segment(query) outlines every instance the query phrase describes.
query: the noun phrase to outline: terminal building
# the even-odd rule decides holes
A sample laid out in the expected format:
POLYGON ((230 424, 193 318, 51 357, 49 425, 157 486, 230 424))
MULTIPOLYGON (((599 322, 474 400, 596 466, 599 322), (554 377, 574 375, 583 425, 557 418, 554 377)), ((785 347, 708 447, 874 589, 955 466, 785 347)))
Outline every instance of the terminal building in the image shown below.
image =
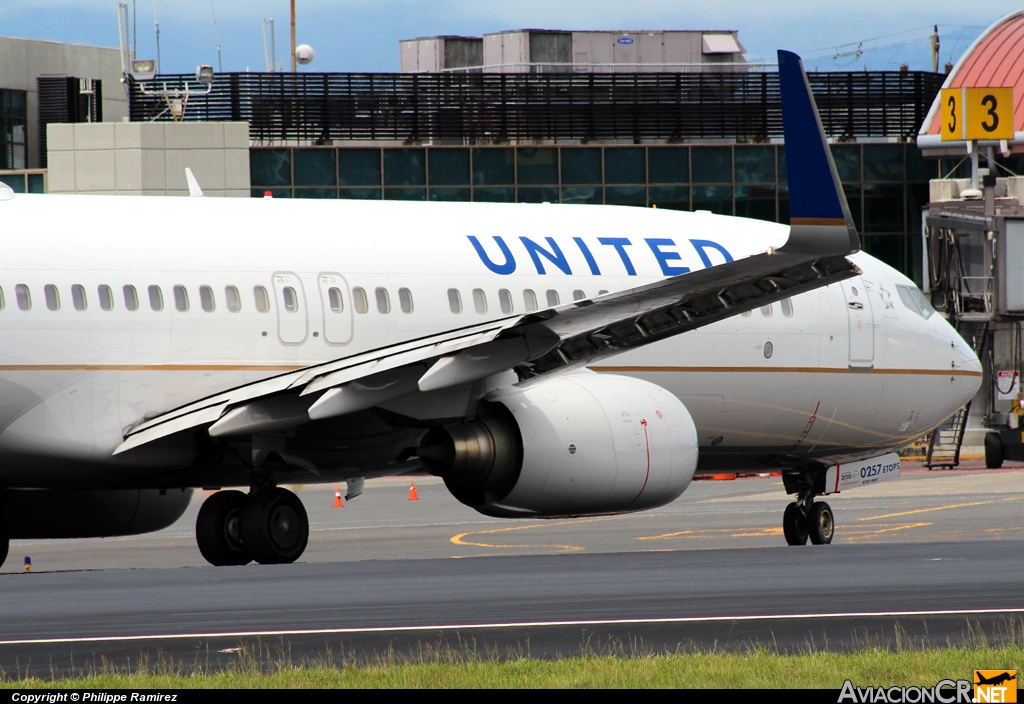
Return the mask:
MULTIPOLYGON (((700 210, 788 223, 788 205, 777 76, 773 66, 747 63, 739 35, 733 30, 585 32, 519 30, 466 38, 436 37, 399 42, 400 73, 218 73, 207 92, 191 75, 160 75, 146 82, 127 78, 122 90, 117 49, 103 50, 102 72, 71 64, 35 66, 36 78, 51 74, 102 81, 101 111, 76 111, 50 120, 25 97, 25 162, 8 162, 12 168, 40 169, 49 192, 184 194, 183 160, 200 159, 193 170, 214 194, 276 197, 517 202, 586 203, 700 210), (59 124, 37 131, 42 119, 55 123, 118 122, 126 117, 138 129, 59 124), (196 123, 234 123, 217 135, 196 123), (149 127, 147 141, 136 135, 143 123, 164 124, 164 131, 149 127), (195 149, 186 155, 189 129, 197 130, 195 149), (47 133, 55 136, 52 150, 44 148, 47 133)), ((924 158, 914 140, 945 77, 941 72, 897 71, 812 72, 809 77, 865 249, 922 282, 921 209, 928 203, 928 181, 940 175, 941 160, 924 158)), ((16 87, 0 68, 0 88, 16 87)))

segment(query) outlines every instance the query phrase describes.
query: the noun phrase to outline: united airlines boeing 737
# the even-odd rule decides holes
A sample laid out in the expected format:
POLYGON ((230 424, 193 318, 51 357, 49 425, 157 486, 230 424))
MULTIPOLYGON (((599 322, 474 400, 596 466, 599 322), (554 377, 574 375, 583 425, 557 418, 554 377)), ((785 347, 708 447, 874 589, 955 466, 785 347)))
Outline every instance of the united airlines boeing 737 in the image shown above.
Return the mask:
POLYGON ((302 555, 310 531, 301 501, 278 484, 347 481, 350 496, 360 493, 364 478, 424 471, 440 476, 456 499, 490 516, 539 518, 631 512, 661 506, 681 496, 696 472, 781 470, 794 501, 782 517, 789 544, 832 541, 832 509, 815 497, 899 471, 893 452, 947 418, 976 393, 982 373, 977 357, 907 278, 862 252, 798 56, 779 52, 792 225, 694 213, 598 206, 258 200, 191 198, 178 201, 186 222, 159 217, 165 203, 142 197, 20 195, 0 202, 4 256, 0 266, 0 527, 0 562, 10 539, 124 535, 161 529, 181 517, 193 488, 245 487, 213 493, 202 506, 195 529, 199 550, 213 565, 292 562, 302 555), (112 229, 80 215, 113 208, 141 229, 112 229))

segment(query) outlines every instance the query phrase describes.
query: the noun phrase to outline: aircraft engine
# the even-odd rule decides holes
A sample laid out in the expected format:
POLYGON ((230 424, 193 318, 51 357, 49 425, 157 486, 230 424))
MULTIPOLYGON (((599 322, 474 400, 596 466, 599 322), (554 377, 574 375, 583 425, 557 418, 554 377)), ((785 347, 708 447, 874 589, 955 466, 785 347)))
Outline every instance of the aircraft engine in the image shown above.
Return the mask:
POLYGON ((588 373, 576 374, 496 391, 486 397, 482 412, 474 419, 428 432, 418 451, 426 468, 443 479, 455 498, 487 515, 507 517, 550 517, 636 511, 661 506, 677 498, 690 484, 697 462, 697 432, 688 410, 673 394, 654 384, 628 377, 588 373))
POLYGON ((10 539, 41 539, 107 537, 141 534, 160 530, 171 525, 183 515, 191 500, 192 489, 170 489, 163 491, 154 490, 106 490, 84 491, 42 490, 0 490, 0 521, 5 522, 10 539))

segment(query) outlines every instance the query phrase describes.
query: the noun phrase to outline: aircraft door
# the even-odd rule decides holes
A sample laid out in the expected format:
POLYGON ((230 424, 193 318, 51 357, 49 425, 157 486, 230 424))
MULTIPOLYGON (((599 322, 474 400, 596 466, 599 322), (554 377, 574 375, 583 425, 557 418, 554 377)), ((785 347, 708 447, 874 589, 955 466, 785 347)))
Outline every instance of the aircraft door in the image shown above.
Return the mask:
POLYGON ((351 342, 353 334, 353 317, 350 293, 346 280, 341 274, 334 272, 323 272, 318 278, 318 283, 323 313, 324 333, 324 340, 331 345, 345 345, 351 342))
POLYGON ((849 366, 853 369, 869 369, 873 368, 875 340, 875 328, 870 297, 862 279, 858 277, 847 281, 841 284, 846 298, 849 330, 849 366))
POLYGON ((276 303, 278 324, 278 336, 281 343, 287 345, 299 345, 305 341, 308 333, 308 318, 306 301, 302 284, 298 275, 291 272, 274 272, 273 280, 276 303))

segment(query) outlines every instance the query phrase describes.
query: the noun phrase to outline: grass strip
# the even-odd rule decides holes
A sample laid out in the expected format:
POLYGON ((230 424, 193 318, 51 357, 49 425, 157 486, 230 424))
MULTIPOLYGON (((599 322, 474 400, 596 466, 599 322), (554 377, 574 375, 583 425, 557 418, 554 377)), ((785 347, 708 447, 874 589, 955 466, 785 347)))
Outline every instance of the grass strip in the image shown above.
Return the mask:
POLYGON ((765 649, 741 653, 689 653, 619 657, 592 655, 551 660, 524 658, 508 660, 469 660, 462 656, 433 656, 430 662, 379 662, 371 664, 269 664, 244 655, 235 665, 216 672, 165 662, 139 665, 130 672, 104 663, 94 674, 51 678, 20 678, 4 672, 0 687, 170 689, 209 688, 687 688, 840 688, 847 678, 857 686, 932 686, 942 679, 971 679, 974 669, 1014 669, 1024 672, 1024 646, 908 650, 900 652, 876 648, 845 654, 822 652, 781 656, 765 649))

